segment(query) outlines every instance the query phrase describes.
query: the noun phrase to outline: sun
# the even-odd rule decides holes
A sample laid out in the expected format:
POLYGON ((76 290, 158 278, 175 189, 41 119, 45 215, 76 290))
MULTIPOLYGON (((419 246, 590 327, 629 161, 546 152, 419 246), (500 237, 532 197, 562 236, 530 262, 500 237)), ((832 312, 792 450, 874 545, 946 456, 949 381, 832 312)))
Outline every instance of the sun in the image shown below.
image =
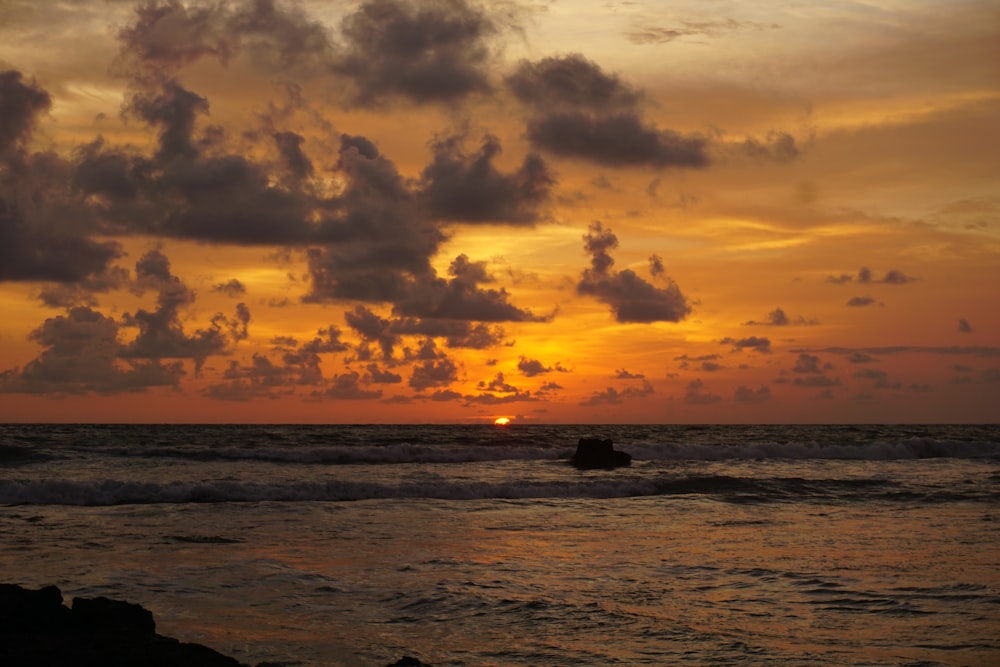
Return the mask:
POLYGON ((497 426, 505 426, 510 423, 510 419, 506 417, 499 417, 493 422, 497 426))

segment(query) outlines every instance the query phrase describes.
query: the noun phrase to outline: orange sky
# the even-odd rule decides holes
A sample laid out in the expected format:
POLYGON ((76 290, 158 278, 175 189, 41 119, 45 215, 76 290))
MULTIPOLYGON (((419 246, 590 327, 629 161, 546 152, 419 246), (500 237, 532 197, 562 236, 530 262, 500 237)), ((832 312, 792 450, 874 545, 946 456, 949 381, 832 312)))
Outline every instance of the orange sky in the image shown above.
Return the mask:
POLYGON ((503 416, 536 422, 995 422, 1000 399, 1000 12, 991 1, 937 0, 801 3, 784 0, 751 3, 562 1, 474 3, 469 0, 333 2, 6 1, 0 8, 0 421, 481 422, 503 416))

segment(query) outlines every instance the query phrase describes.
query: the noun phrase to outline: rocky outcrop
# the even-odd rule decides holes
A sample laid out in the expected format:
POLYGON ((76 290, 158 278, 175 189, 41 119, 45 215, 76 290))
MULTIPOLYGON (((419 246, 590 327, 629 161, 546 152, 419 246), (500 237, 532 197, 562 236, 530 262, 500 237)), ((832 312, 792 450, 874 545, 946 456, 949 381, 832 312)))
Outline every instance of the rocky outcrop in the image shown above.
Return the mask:
MULTIPOLYGON (((10 584, 0 584, 0 667, 247 667, 236 660, 200 644, 186 643, 157 634, 153 614, 140 605, 106 598, 74 598, 71 607, 64 606, 61 592, 55 585, 33 590, 10 584)), ((388 667, 432 667, 413 657, 405 656, 388 667)), ((256 667, 283 667, 282 663, 265 663, 256 667)))
POLYGON ((631 455, 625 452, 614 450, 612 439, 590 438, 580 438, 574 456, 570 459, 571 464, 579 468, 586 469, 612 468, 630 465, 632 459, 631 455))
POLYGON ((0 584, 0 666, 21 667, 243 667, 238 661, 199 644, 185 643, 156 633, 152 613, 139 605, 105 598, 74 598, 71 609, 65 606, 59 589, 55 585, 33 590, 10 584, 0 584))

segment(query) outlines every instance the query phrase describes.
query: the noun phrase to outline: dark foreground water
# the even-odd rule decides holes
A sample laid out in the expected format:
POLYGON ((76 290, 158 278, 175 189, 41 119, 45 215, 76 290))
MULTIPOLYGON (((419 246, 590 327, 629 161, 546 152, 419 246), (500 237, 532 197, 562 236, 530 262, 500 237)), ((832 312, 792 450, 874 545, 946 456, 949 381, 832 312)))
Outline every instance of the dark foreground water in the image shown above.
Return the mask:
POLYGON ((160 633, 209 645, 248 663, 267 661, 306 667, 381 666, 409 653, 435 665, 921 665, 1000 665, 1000 428, 993 426, 515 426, 76 426, 0 425, 0 581, 31 586, 58 584, 67 597, 103 595, 139 603, 154 611, 160 633), (579 471, 565 464, 579 436, 609 436, 635 459, 628 469, 579 471))

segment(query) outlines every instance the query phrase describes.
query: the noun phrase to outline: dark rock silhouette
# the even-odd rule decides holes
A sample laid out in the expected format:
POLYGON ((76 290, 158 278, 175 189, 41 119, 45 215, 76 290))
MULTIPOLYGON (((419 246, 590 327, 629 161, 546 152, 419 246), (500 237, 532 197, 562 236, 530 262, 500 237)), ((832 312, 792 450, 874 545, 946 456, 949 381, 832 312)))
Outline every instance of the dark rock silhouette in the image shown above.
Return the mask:
POLYGON ((0 584, 0 665, 22 667, 244 667, 237 661, 200 644, 186 643, 156 634, 152 613, 139 605, 103 598, 75 598, 71 609, 64 606, 61 592, 55 585, 33 590, 10 584, 0 584))
POLYGON ((586 469, 611 468, 630 465, 632 458, 630 454, 615 450, 611 439, 593 438, 580 438, 575 453, 569 462, 576 467, 586 469))

